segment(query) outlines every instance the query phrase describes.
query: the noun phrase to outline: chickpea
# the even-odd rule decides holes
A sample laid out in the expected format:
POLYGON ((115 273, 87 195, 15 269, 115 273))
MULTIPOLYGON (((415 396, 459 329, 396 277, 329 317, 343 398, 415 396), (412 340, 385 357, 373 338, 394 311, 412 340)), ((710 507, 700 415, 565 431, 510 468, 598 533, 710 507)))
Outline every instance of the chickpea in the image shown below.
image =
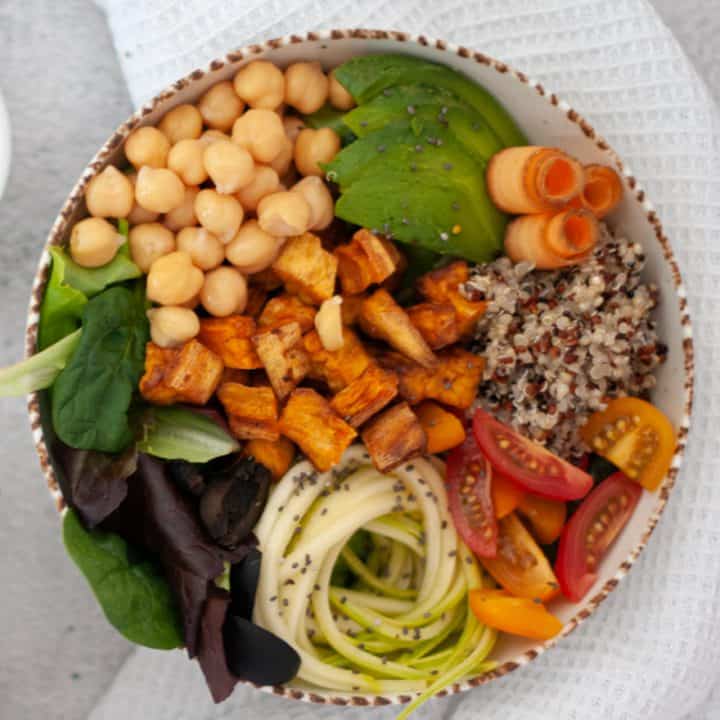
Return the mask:
POLYGON ((161 213, 168 212, 181 204, 184 198, 185 187, 181 180, 173 171, 164 168, 154 169, 143 165, 138 172, 135 189, 135 198, 139 205, 148 210, 161 213))
POLYGON ((202 133, 203 120, 200 112, 195 106, 188 104, 182 104, 172 109, 166 113, 158 125, 158 129, 167 137, 171 144, 175 144, 184 139, 198 139, 202 133))
POLYGON ((324 177, 324 171, 320 168, 319 163, 329 163, 340 150, 341 142, 338 134, 329 128, 323 128, 316 130, 308 128, 301 131, 296 142, 294 152, 294 161, 299 172, 304 176, 313 175, 324 177))
POLYGON ((334 205, 332 196, 329 189, 320 177, 308 176, 297 183, 291 188, 291 192, 299 193, 304 197, 310 208, 309 230, 323 230, 330 225, 334 217, 334 205))
POLYGON ((268 166, 260 165, 256 167, 255 174, 251 183, 240 190, 236 196, 245 210, 249 212, 254 212, 257 208, 258 204, 262 198, 271 193, 277 191, 279 184, 279 180, 278 173, 272 168, 268 166))
POLYGON ((88 185, 85 194, 86 204, 91 215, 99 217, 125 218, 131 211, 134 200, 133 185, 126 175, 113 166, 108 166, 91 180, 88 185))
POLYGON ((320 109, 325 103, 328 97, 329 83, 327 76, 325 75, 319 62, 298 62, 288 67, 285 73, 285 102, 305 114, 310 114, 320 109))
POLYGON ((230 135, 218 130, 211 129, 205 131, 198 140, 206 147, 219 140, 228 141, 229 143, 232 139, 230 135))
POLYGON ((222 81, 211 87, 200 99, 197 106, 202 118, 207 126, 220 131, 227 131, 231 129, 234 122, 244 109, 244 103, 236 93, 231 81, 222 81))
POLYGON ((233 142, 248 150, 258 162, 268 163, 275 159, 282 150, 286 137, 282 121, 279 115, 271 110, 263 109, 251 109, 238 118, 234 123, 232 135, 233 142))
POLYGON ((294 115, 288 115, 283 118, 283 123, 287 137, 294 143, 301 130, 305 129, 306 126, 304 120, 298 116, 294 115))
POLYGON ((167 213, 164 218, 164 225, 173 232, 177 232, 186 227, 197 225, 198 221, 195 213, 194 204, 199 191, 197 187, 187 187, 185 190, 184 198, 181 204, 167 213))
POLYGON ((247 303, 247 283, 242 274, 234 268, 222 266, 207 273, 201 292, 201 301, 207 312, 216 317, 224 317, 236 313, 242 313, 247 303))
POLYGON ((172 146, 167 159, 167 167, 178 175, 186 185, 199 185, 207 180, 208 175, 203 162, 204 144, 200 139, 184 139, 172 146))
POLYGON ((214 142, 205 149, 203 156, 204 166, 215 186, 218 193, 225 194, 235 193, 252 182, 255 171, 255 165, 252 155, 245 149, 231 142, 214 142))
MULTIPOLYGON (((127 217, 128 222, 132 226, 156 221, 160 214, 142 208, 134 199, 132 208, 127 217)), ((137 176, 137 172, 131 172, 126 175, 133 187, 133 196, 134 198, 137 176)))
POLYGON ((293 159, 294 149, 294 144, 290 139, 286 137, 281 151, 269 164, 277 173, 281 177, 285 176, 290 171, 293 159))
POLYGON ((174 251, 155 260, 152 264, 147 277, 146 294, 149 300, 162 305, 180 305, 190 300, 201 291, 204 281, 204 275, 202 271, 193 265, 190 255, 186 252, 174 251))
POLYGON ((204 228, 192 227, 186 227, 177 234, 177 249, 189 254, 194 265, 204 271, 210 270, 219 266, 225 258, 225 248, 218 238, 204 228))
POLYGON ((309 229, 310 221, 310 206, 301 193, 284 191, 275 193, 267 196, 260 201, 257 210, 259 225, 264 231, 277 238, 301 235, 309 229))
POLYGON ((275 110, 282 104, 285 93, 285 81, 282 71, 271 62, 259 60, 251 62, 236 74, 234 80, 234 89, 238 96, 253 108, 275 110))
POLYGON ((344 343, 341 307, 343 299, 343 297, 336 295, 322 303, 315 317, 314 322, 318 335, 323 346, 327 351, 332 352, 339 350, 343 347, 344 343))
POLYGON ((346 89, 337 79, 334 70, 330 73, 329 80, 329 99, 330 103, 336 110, 347 111, 351 109, 355 106, 355 102, 352 96, 346 89))
POLYGON ((200 328, 199 318, 193 310, 180 307, 162 307, 148 310, 147 314, 150 324, 151 340, 157 345, 164 348, 179 347, 198 335, 200 328))
POLYGON ((170 148, 170 143, 164 134, 154 127, 142 127, 132 131, 125 141, 124 148, 126 157, 137 170, 142 166, 148 166, 154 168, 164 168, 170 148))
POLYGON ((243 224, 235 237, 226 247, 226 258, 231 263, 241 272, 245 275, 259 272, 270 266, 277 256, 283 241, 266 232, 260 227, 257 220, 249 220, 243 224))
POLYGON ((130 229, 128 240, 132 259, 142 272, 147 274, 155 260, 176 250, 176 242, 174 234, 162 224, 153 222, 137 225, 130 229))
POLYGON ((199 222, 202 226, 218 237, 222 243, 227 244, 234 237, 242 222, 244 215, 242 205, 234 196, 223 195, 212 189, 204 189, 199 192, 195 200, 194 210, 199 222))
POLYGON ((75 224, 71 232, 70 243, 70 253, 73 260, 79 265, 86 268, 94 268, 102 266, 112 261, 124 240, 115 227, 105 219, 92 217, 82 220, 75 224))

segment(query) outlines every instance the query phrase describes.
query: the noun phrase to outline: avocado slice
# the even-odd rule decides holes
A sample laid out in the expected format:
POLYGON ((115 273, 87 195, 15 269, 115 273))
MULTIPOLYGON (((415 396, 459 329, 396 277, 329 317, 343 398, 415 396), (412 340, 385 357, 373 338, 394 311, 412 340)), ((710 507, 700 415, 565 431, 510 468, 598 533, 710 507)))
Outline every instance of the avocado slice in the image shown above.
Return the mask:
POLYGON ((493 155, 503 149, 504 145, 480 113, 473 107, 459 99, 447 90, 419 85, 390 87, 368 102, 352 110, 344 117, 343 122, 356 136, 363 137, 390 124, 417 122, 417 119, 436 122, 450 130, 483 167, 493 155))
POLYGON ((448 67, 408 55, 388 55, 359 56, 351 59, 335 70, 335 77, 350 93, 359 105, 366 103, 392 86, 417 84, 446 89, 475 109, 484 117, 489 125, 505 146, 527 145, 528 141, 511 116, 491 93, 460 73, 448 67))

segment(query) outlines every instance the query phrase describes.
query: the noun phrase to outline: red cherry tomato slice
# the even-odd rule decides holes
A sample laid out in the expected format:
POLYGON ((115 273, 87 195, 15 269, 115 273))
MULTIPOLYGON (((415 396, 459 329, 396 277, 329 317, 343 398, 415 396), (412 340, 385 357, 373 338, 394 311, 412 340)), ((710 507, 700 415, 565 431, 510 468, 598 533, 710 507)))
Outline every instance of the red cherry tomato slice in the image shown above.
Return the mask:
POLYGON ((560 538, 555 570, 563 593, 568 599, 577 602, 583 599, 597 579, 597 568, 605 553, 620 533, 632 514, 642 493, 642 488, 619 472, 603 480, 585 499, 566 525, 560 538))
POLYGON ((494 557, 497 552, 498 527, 494 512, 491 494, 491 465, 478 447, 473 435, 469 432, 463 444, 450 451, 447 461, 447 474, 449 509, 452 515, 455 527, 465 543, 476 555, 483 557, 494 557))
POLYGON ((555 500, 572 500, 584 497, 592 487, 592 479, 588 474, 559 458, 538 444, 526 438, 498 421, 485 411, 478 409, 473 419, 473 431, 480 447, 495 469, 508 477, 529 492, 555 500))

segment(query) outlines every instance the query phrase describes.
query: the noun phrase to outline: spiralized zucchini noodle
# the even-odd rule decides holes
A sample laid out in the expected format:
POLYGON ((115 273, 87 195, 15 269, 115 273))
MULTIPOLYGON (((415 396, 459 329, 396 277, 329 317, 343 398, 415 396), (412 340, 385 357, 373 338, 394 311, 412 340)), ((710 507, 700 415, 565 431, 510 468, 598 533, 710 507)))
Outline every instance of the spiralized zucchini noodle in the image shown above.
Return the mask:
POLYGON ((441 473, 426 459, 415 459, 384 475, 371 466, 369 456, 361 445, 348 448, 340 464, 330 472, 318 473, 307 460, 295 465, 276 486, 256 530, 263 557, 253 620, 294 646, 301 656, 300 680, 319 687, 342 692, 401 693, 416 692, 420 695, 403 711, 402 718, 435 693, 469 675, 485 672, 495 666, 487 658, 496 640, 496 631, 479 624, 468 606, 468 591, 483 585, 483 576, 473 555, 458 537, 449 514, 446 490, 441 473), (369 533, 373 549, 363 561, 347 543, 360 530, 369 533), (331 585, 331 576, 340 557, 356 580, 351 588, 331 585))

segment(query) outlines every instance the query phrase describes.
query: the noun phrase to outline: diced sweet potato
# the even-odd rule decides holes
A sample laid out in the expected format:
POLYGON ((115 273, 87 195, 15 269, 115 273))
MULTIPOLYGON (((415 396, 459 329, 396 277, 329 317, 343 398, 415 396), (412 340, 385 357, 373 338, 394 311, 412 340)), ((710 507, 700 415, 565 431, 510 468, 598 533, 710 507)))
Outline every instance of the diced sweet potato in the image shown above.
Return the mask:
POLYGON ((352 426, 357 428, 382 409, 398 394, 398 379, 396 373, 384 369, 375 364, 371 364, 364 372, 333 397, 331 407, 347 422, 352 426))
POLYGON ((306 388, 298 388, 292 392, 280 419, 280 432, 296 443, 319 471, 325 471, 338 464, 345 450, 356 436, 356 431, 335 413, 326 399, 312 389, 306 388))
POLYGON ((303 334, 311 330, 314 326, 314 321, 317 310, 316 308, 301 301, 296 295, 282 294, 269 300, 263 309, 258 319, 258 327, 274 327, 294 321, 298 323, 303 334))
POLYGON ((176 392, 165 383, 166 374, 180 351, 175 348, 163 348, 149 341, 146 346, 145 367, 145 372, 139 383, 140 391, 144 399, 153 404, 160 405, 169 405, 176 402, 176 392))
POLYGON ((300 325, 296 322, 291 322, 254 335, 252 339, 257 353, 267 373, 270 383, 278 398, 282 400, 289 395, 292 391, 309 372, 310 366, 308 355, 298 344, 302 336, 300 325))
POLYGON ((333 393, 337 393, 363 373, 371 362, 371 359, 359 338, 350 328, 344 327, 343 332, 344 343, 341 349, 334 351, 329 351, 324 348, 317 332, 314 330, 304 336, 303 345, 310 358, 310 376, 315 379, 324 381, 333 393))
POLYGON ((395 271, 381 285, 390 292, 394 292, 400 285, 404 274, 408 266, 407 258, 405 256, 391 240, 382 239, 395 264, 395 271))
POLYGON ((256 329, 255 321, 250 317, 243 315, 233 315, 222 318, 202 318, 200 324, 199 341, 222 358, 224 364, 230 368, 250 370, 262 367, 262 363, 255 351, 251 339, 256 329))
POLYGON ((343 325, 353 325, 357 323, 361 310, 362 304, 367 297, 364 293, 359 295, 348 295, 342 296, 341 313, 343 325))
POLYGON ((220 383, 221 386, 225 383, 233 383, 248 384, 249 378, 249 371, 226 367, 224 367, 220 383))
POLYGON ((253 318, 257 319, 264 307, 267 299, 268 291, 261 286, 249 284, 247 291, 248 294, 246 308, 245 306, 244 314, 253 318))
POLYGON ((370 285, 380 283, 388 278, 395 272, 399 258, 399 253, 391 242, 378 237, 366 229, 361 229, 355 233, 352 240, 349 244, 336 248, 335 255, 338 260, 338 273, 344 294, 357 294, 367 289, 370 285))
POLYGON ((430 272, 420 277, 417 282, 417 288, 420 294, 432 301, 440 303, 449 302, 454 306, 460 331, 462 336, 471 335, 478 320, 486 310, 487 303, 480 301, 470 301, 461 294, 459 286, 467 281, 469 277, 469 269, 466 261, 456 261, 444 267, 430 272))
POLYGON ((334 295, 337 269, 337 260, 334 255, 324 250, 320 238, 310 232, 303 235, 290 238, 285 245, 280 255, 275 261, 272 267, 275 272, 283 281, 288 292, 309 303, 318 304, 334 295))
POLYGON ((230 428, 232 432, 237 438, 246 440, 259 439, 273 441, 279 438, 277 423, 278 417, 277 400, 271 388, 267 387, 251 387, 237 383, 225 383, 218 388, 218 397, 227 414, 230 428))
POLYGON ((439 303, 429 302, 415 305, 407 308, 407 313, 412 323, 419 331, 430 348, 436 350, 459 341, 461 335, 456 313, 453 305, 449 303, 439 303))
POLYGON ((403 308, 400 307, 386 290, 379 289, 363 302, 359 319, 360 326, 368 334, 374 337, 385 341, 404 355, 425 367, 432 367, 437 363, 437 359, 403 308))
POLYGON ((176 401, 205 405, 218 387, 223 371, 223 361, 218 355, 198 341, 194 339, 184 345, 174 359, 165 377, 164 383, 176 393, 176 401))
POLYGON ((382 472, 390 470, 409 458, 424 454, 426 447, 426 438, 425 433, 417 417, 406 402, 402 402, 385 411, 370 421, 361 434, 375 467, 382 472))
POLYGON ((417 404, 426 399, 433 399, 450 406, 465 409, 471 406, 475 399, 482 376, 484 365, 483 359, 460 348, 455 347, 438 352, 438 366, 431 369, 426 369, 396 353, 387 353, 379 357, 380 364, 395 371, 399 378, 399 394, 413 405, 417 404))
POLYGON ((427 439, 426 453, 431 454, 443 452, 460 445, 465 439, 466 434, 462 423, 457 416, 431 401, 426 401, 413 408, 425 432, 427 439))
POLYGON ((249 276, 249 285, 258 287, 267 291, 272 291, 282 287, 283 281, 280 276, 276 273, 272 267, 270 267, 257 273, 255 273, 249 276))
POLYGON ((275 480, 282 478, 291 466, 295 457, 296 451, 294 444, 288 439, 282 436, 274 441, 259 439, 252 439, 244 446, 243 455, 250 456, 270 470, 275 480))

